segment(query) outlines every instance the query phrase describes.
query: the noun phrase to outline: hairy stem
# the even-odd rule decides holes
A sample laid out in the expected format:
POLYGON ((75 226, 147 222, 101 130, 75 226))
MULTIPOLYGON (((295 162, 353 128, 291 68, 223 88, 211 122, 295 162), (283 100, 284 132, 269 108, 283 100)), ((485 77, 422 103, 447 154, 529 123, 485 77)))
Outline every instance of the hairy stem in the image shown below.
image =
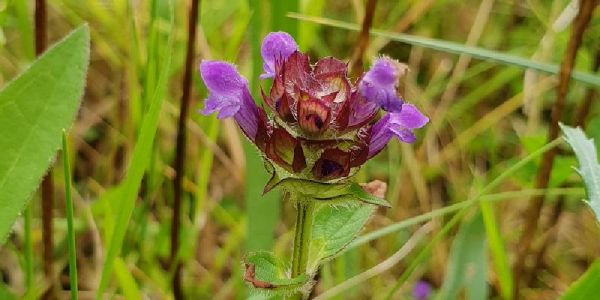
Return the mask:
MULTIPOLYGON (((307 272, 308 258, 310 242, 312 233, 313 217, 315 208, 315 204, 312 200, 300 199, 297 202, 297 212, 295 234, 293 249, 291 277, 293 278, 301 275, 307 272)), ((304 295, 298 294, 293 298, 301 299, 304 295)))

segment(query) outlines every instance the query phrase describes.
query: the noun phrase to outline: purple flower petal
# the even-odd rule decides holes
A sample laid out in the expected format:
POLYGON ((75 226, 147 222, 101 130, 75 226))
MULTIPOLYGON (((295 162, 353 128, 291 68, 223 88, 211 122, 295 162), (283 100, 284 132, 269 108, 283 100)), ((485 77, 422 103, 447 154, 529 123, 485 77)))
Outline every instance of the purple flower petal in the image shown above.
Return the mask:
POLYGON ((248 82, 239 74, 234 65, 225 62, 217 61, 202 61, 200 65, 200 73, 203 80, 209 91, 209 97, 205 100, 204 109, 200 112, 207 115, 218 111, 218 119, 233 117, 244 133, 253 141, 255 141, 258 128, 259 116, 259 110, 251 96, 248 87, 248 82))
POLYGON ((406 70, 406 66, 388 57, 382 57, 377 59, 369 71, 367 71, 357 86, 361 94, 368 100, 376 103, 385 110, 391 112, 399 112, 402 108, 403 101, 397 94, 397 86, 399 77, 403 75, 406 70))
POLYGON ((427 124, 429 122, 429 118, 422 114, 414 105, 410 104, 404 104, 400 112, 392 115, 393 118, 392 123, 396 124, 405 128, 411 129, 420 128, 427 124))
POLYGON ((234 66, 228 63, 219 61, 202 61, 200 65, 200 73, 202 78, 210 93, 208 97, 205 101, 205 107, 201 112, 206 115, 219 111, 218 118, 225 118, 233 116, 240 108, 244 92, 248 87, 248 82, 239 74, 234 66))
POLYGON ((401 141, 407 143, 412 143, 416 141, 416 137, 412 131, 414 129, 423 127, 430 120, 425 116, 412 104, 403 104, 400 112, 391 112, 387 114, 373 125, 371 132, 371 138, 369 144, 369 151, 368 158, 371 158, 381 151, 393 136, 395 136, 401 141))
POLYGON ((211 93, 222 95, 238 94, 242 90, 248 87, 248 81, 239 74, 235 66, 229 63, 220 61, 213 61, 203 60, 200 65, 200 71, 202 79, 211 93))
POLYGON ((270 32, 264 39, 261 48, 261 52, 264 63, 263 64, 264 73, 259 77, 262 79, 275 77, 275 64, 276 60, 283 60, 290 56, 293 53, 298 50, 298 46, 292 36, 285 32, 270 32))

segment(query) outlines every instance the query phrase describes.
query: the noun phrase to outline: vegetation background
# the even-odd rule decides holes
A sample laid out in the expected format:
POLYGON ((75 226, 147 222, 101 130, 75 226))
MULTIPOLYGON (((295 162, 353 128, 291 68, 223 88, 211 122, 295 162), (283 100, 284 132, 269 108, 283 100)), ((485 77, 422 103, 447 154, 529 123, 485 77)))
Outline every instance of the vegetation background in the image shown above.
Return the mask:
MULTIPOLYGON (((546 144, 551 111, 557 97, 559 67, 565 60, 576 11, 568 0, 400 0, 295 0, 289 1, 229 0, 225 1, 200 1, 197 39, 193 56, 193 71, 202 59, 217 59, 235 62, 258 94, 262 62, 258 51, 261 39, 268 31, 287 30, 312 57, 334 56, 350 61, 358 52, 366 68, 376 56, 385 54, 407 63, 411 70, 401 83, 404 98, 415 104, 431 118, 431 123, 418 133, 418 142, 411 146, 395 141, 362 169, 356 180, 363 182, 378 179, 388 183, 386 198, 393 208, 379 209, 363 232, 379 232, 376 239, 359 239, 351 249, 323 266, 313 296, 322 299, 383 299, 394 289, 393 299, 409 299, 416 282, 427 281, 440 299, 556 299, 600 256, 600 228, 590 209, 581 200, 584 196, 582 184, 570 167, 577 164, 570 151, 562 146, 554 160, 548 187, 540 190, 534 182, 543 159, 532 160, 487 194, 487 201, 461 203, 472 198, 501 173, 546 144), (537 226, 524 255, 520 251, 531 220, 531 197, 546 195, 537 226), (371 27, 377 29, 361 50, 360 29, 367 15, 372 15, 371 27), (463 219, 451 219, 452 213, 467 206, 463 219)), ((107 277, 105 297, 119 299, 163 299, 172 297, 171 230, 174 189, 176 143, 191 1, 47 0, 47 32, 50 45, 84 22, 89 24, 91 35, 91 57, 83 102, 69 138, 80 298, 92 298, 103 276, 107 277), (156 98, 164 99, 153 146, 145 159, 132 157, 144 118, 156 98), (117 190, 132 184, 125 176, 137 163, 144 175, 129 223, 120 223, 115 210, 123 200, 117 190), (125 238, 112 274, 104 272, 103 263, 109 251, 112 227, 121 229, 125 238)), ((260 195, 268 177, 260 159, 230 119, 223 122, 196 113, 207 93, 204 86, 194 70, 183 181, 180 247, 176 257, 182 264, 183 291, 187 299, 242 299, 255 296, 243 281, 243 257, 248 251, 271 249, 288 258, 293 237, 294 209, 276 193, 260 195)), ((53 297, 68 298, 69 283, 62 163, 55 163, 53 175, 55 186, 52 273, 43 272, 40 195, 34 196, 29 209, 30 227, 20 218, 8 242, 0 248, 0 298, 37 298, 52 289, 53 297)), ((567 124, 582 126, 600 142, 600 106, 598 101, 600 54, 600 10, 595 9, 571 68, 578 71, 568 86, 565 109, 559 119, 567 124)), ((34 59, 34 1, 0 0, 0 87, 25 69, 34 59)))

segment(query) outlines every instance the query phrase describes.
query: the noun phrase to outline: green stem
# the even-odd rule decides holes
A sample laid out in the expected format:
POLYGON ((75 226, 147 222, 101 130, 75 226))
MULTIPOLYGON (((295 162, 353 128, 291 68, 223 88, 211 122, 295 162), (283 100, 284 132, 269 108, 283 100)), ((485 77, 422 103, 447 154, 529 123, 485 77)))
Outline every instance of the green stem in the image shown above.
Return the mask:
POLYGON ((299 199, 297 203, 297 214, 295 234, 292 263, 292 278, 299 276, 307 272, 308 256, 309 248, 312 232, 313 216, 315 205, 310 199, 299 199))
POLYGON ((75 235, 73 227, 73 221, 74 217, 73 210, 73 204, 71 192, 71 180, 70 165, 68 157, 68 150, 66 133, 63 129, 62 141, 63 151, 64 175, 65 189, 66 211, 68 232, 67 234, 69 258, 69 273, 71 296, 71 300, 78 300, 78 284, 77 275, 76 252, 75 235))

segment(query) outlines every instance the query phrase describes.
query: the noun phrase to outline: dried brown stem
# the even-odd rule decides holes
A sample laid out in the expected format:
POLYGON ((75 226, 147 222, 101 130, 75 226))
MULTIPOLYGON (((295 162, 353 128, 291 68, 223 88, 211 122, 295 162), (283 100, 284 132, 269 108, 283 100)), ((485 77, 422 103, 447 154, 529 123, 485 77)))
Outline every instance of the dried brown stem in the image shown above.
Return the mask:
POLYGON ((363 57, 369 43, 369 33, 372 26, 373 19, 377 2, 377 0, 368 0, 366 6, 365 15, 363 19, 361 32, 359 34, 358 40, 355 47, 352 57, 350 65, 350 73, 352 76, 356 76, 360 75, 363 71, 363 57))
MULTIPOLYGON (((53 284, 53 250, 52 211, 54 199, 54 191, 52 175, 52 170, 51 168, 43 179, 41 186, 41 202, 43 257, 43 268, 46 279, 50 284, 50 288, 43 294, 42 299, 52 299, 56 298, 54 293, 53 284)), ((41 55, 46 48, 47 40, 47 8, 45 0, 35 0, 35 7, 34 17, 35 27, 35 51, 37 56, 41 55)))
MULTIPOLYGON (((596 4, 596 0, 583 0, 580 5, 580 9, 572 27, 572 32, 561 67, 559 77, 559 84, 557 88, 557 98, 552 109, 551 122, 549 125, 548 137, 548 141, 556 139, 559 134, 559 122, 561 121, 565 105, 565 100, 569 85, 571 75, 578 49, 581 45, 583 34, 590 20, 594 8, 596 4)), ((544 195, 533 198, 525 213, 525 220, 526 220, 524 232, 518 244, 517 256, 514 268, 515 283, 514 296, 513 298, 518 299, 521 285, 521 279, 527 277, 522 275, 525 268, 525 262, 529 252, 534 236, 537 231, 538 223, 544 200, 544 195)), ((540 168, 539 168, 535 183, 535 188, 544 189, 547 187, 557 149, 553 149, 543 154, 540 168)))
POLYGON ((174 193, 173 216, 171 231, 171 263, 175 264, 175 271, 172 283, 173 295, 175 300, 184 299, 182 287, 182 265, 177 258, 179 247, 181 220, 181 201, 183 189, 182 183, 184 175, 186 140, 187 117, 190 105, 191 86, 195 44, 196 40, 196 26, 198 18, 199 0, 192 0, 191 8, 189 12, 188 29, 188 38, 184 73, 182 89, 183 89, 176 141, 175 175, 174 182, 174 193))

